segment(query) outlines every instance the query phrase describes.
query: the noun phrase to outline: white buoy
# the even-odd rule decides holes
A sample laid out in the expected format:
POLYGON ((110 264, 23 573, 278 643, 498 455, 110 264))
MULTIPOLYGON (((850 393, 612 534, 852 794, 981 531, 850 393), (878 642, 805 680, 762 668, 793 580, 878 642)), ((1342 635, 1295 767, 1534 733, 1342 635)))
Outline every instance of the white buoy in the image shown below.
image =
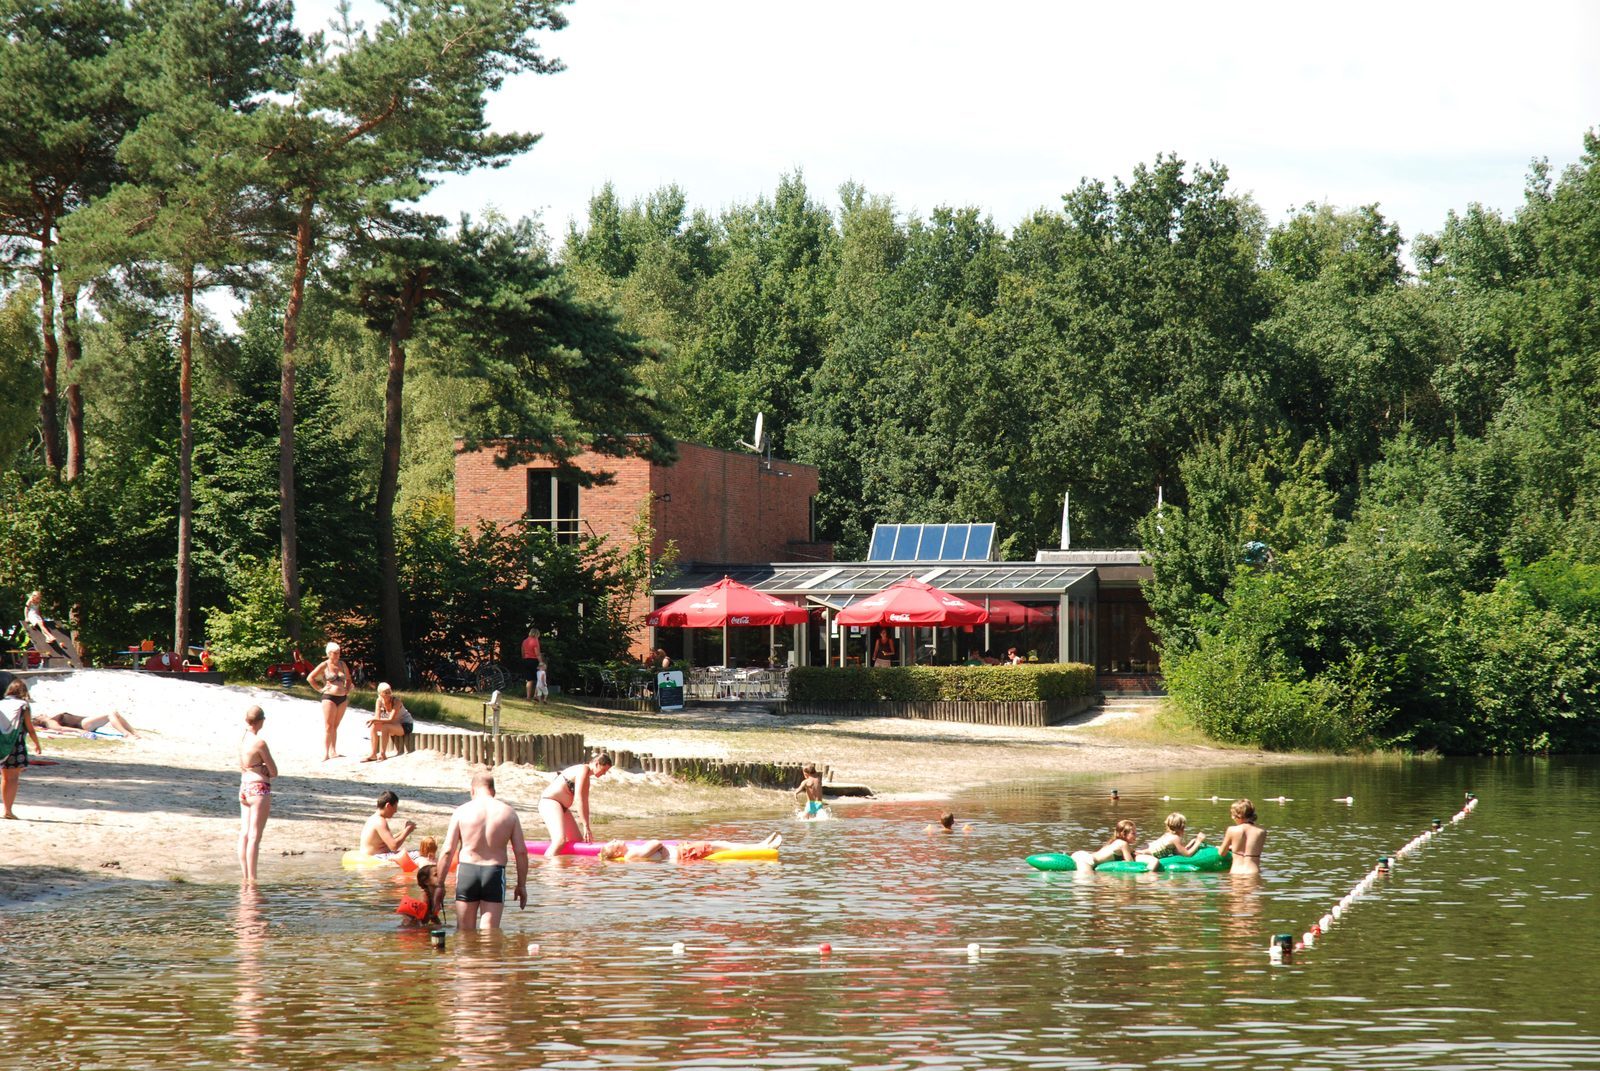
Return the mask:
POLYGON ((677 955, 683 955, 686 951, 686 945, 681 942, 675 942, 671 948, 672 954, 677 955))
POLYGON ((975 957, 980 955, 982 950, 981 945, 977 942, 972 942, 967 945, 966 951, 969 955, 975 957))
POLYGON ((1315 934, 1311 931, 1307 931, 1303 934, 1302 943, 1306 948, 1311 948, 1315 947, 1315 934))

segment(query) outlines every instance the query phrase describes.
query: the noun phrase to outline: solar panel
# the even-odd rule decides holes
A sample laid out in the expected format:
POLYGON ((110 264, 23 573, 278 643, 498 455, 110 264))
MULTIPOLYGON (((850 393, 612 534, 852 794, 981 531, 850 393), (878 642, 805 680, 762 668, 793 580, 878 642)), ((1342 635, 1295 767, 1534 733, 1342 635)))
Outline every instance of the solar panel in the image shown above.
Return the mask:
POLYGON ((875 524, 867 559, 872 562, 889 562, 989 561, 994 545, 995 524, 875 524))

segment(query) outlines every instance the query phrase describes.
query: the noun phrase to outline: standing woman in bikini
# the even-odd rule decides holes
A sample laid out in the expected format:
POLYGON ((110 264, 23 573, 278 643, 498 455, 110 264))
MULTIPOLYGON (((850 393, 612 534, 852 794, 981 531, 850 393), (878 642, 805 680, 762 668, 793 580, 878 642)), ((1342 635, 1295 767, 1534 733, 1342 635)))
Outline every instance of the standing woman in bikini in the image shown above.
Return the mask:
POLYGON ((257 863, 261 839, 270 811, 271 780, 279 774, 266 742, 259 734, 264 722, 264 713, 259 706, 253 706, 245 714, 246 732, 240 746, 239 763, 241 774, 239 797, 241 821, 239 855, 244 885, 256 884, 257 863))
POLYGON ((325 761, 340 757, 336 749, 337 732, 347 707, 352 683, 351 671, 342 660, 340 644, 330 641, 326 646, 326 659, 311 670, 306 677, 307 684, 321 692, 322 708, 325 725, 325 761))
POLYGON ((555 858, 567 843, 591 840, 589 792, 592 780, 605 775, 613 765, 609 754, 599 753, 587 764, 571 766, 564 770, 553 780, 540 799, 539 812, 548 829, 549 843, 544 854, 547 858, 555 858), (574 806, 578 817, 574 818, 574 806))

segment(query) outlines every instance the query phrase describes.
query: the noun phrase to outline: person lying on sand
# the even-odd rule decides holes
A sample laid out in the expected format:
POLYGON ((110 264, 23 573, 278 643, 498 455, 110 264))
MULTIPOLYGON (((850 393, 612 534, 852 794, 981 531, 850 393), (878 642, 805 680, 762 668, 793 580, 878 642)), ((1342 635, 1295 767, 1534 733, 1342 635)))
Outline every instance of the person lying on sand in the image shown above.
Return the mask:
POLYGON ((657 840, 649 840, 632 845, 624 841, 610 841, 603 846, 598 857, 603 860, 618 861, 666 861, 676 863, 687 863, 699 861, 719 851, 738 851, 777 848, 781 843, 781 834, 774 833, 761 842, 703 841, 686 841, 670 844, 657 840))
POLYGON ((60 712, 48 715, 38 714, 33 715, 33 724, 38 728, 60 731, 76 730, 86 732, 96 732, 109 723, 119 732, 129 739, 141 739, 140 735, 118 711, 112 711, 107 714, 90 716, 75 715, 67 712, 60 712))

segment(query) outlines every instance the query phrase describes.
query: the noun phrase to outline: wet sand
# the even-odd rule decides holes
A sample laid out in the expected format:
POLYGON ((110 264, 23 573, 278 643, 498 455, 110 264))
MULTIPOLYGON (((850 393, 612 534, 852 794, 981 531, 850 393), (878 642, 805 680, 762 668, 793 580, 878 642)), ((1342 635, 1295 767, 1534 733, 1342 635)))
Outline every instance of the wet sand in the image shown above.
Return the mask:
MULTIPOLYGON (((14 822, 0 822, 0 904, 30 900, 109 880, 212 881, 236 879, 239 820, 237 754, 245 708, 260 703, 268 717, 263 731, 280 769, 259 866, 270 882, 275 856, 325 856, 334 867, 341 852, 355 846, 377 793, 392 788, 402 799, 396 827, 409 817, 422 833, 442 839, 450 811, 464 800, 471 770, 466 761, 425 751, 370 764, 357 761, 366 754, 365 711, 350 707, 338 733, 343 759, 321 762, 322 718, 319 704, 267 689, 197 684, 117 671, 89 671, 36 683, 35 710, 96 714, 119 709, 145 737, 140 740, 45 737, 43 759, 55 764, 30 766, 22 775, 14 822)), ((832 766, 836 781, 867 784, 881 796, 928 799, 928 818, 937 814, 939 800, 962 789, 1003 781, 1297 761, 1292 757, 1243 750, 1148 742, 1148 734, 1124 734, 1104 719, 1061 727, 1006 728, 908 720, 779 718, 752 710, 692 710, 668 715, 585 711, 581 727, 590 744, 656 753, 770 761, 811 761, 832 766)), ((609 821, 652 819, 651 832, 665 836, 693 834, 697 815, 788 816, 794 797, 781 791, 688 784, 657 775, 615 771, 597 784, 591 807, 598 836, 609 821)), ((517 807, 530 839, 543 836, 535 805, 552 772, 505 764, 496 770, 498 796, 517 807)), ((419 732, 462 731, 419 721, 419 732)), ((851 802, 838 800, 834 809, 847 816, 851 802)))

